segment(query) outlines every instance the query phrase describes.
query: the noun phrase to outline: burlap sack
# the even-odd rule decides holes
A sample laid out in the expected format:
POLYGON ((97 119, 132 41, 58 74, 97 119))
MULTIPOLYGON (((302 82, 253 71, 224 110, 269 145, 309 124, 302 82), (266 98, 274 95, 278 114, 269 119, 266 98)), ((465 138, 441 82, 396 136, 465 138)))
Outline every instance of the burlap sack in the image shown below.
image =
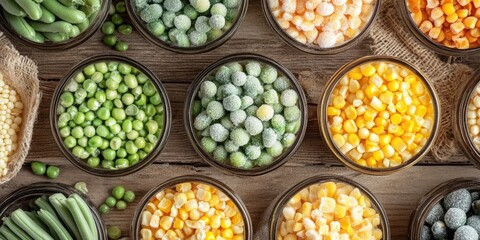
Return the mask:
MULTIPOLYGON (((443 61, 440 57, 431 50, 421 45, 410 32, 406 29, 398 11, 393 5, 393 1, 403 1, 401 0, 387 0, 383 2, 382 10, 379 17, 373 26, 370 32, 370 36, 373 40, 372 50, 375 55, 385 55, 399 57, 421 69, 426 76, 434 85, 440 99, 442 119, 438 137, 431 151, 434 157, 438 161, 451 161, 450 157, 459 151, 459 148, 455 141, 452 130, 451 114, 457 88, 462 84, 457 84, 469 80, 473 71, 467 66, 462 64, 454 63, 452 57, 447 61, 443 61)), ((273 204, 279 200, 278 196, 265 211, 257 227, 254 240, 264 240, 269 239, 269 218, 270 214, 273 209, 273 204)), ((328 81, 330 76, 324 76, 323 80, 318 78, 313 81, 318 83, 317 87, 322 87, 322 82, 328 81)), ((302 78, 309 79, 307 82, 312 82, 312 76, 307 73, 301 73, 299 78, 302 83, 302 78)), ((317 90, 312 95, 319 95, 317 90)))
POLYGON ((5 36, 0 31, 0 70, 4 76, 5 83, 14 88, 20 97, 24 106, 22 114, 22 119, 21 130, 18 136, 18 148, 8 163, 8 172, 6 176, 0 178, 0 185, 12 179, 20 170, 28 153, 32 136, 34 123, 36 118, 41 96, 39 87, 38 72, 36 64, 30 59, 28 57, 22 56, 19 53, 5 36))

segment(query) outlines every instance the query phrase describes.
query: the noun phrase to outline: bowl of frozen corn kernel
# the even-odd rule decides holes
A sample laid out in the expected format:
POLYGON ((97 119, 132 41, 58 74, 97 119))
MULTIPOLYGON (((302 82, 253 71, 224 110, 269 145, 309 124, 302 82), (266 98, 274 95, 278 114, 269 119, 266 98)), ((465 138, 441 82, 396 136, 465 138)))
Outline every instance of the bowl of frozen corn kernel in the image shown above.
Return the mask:
POLYGON ((127 7, 128 13, 134 24, 141 34, 151 42, 158 46, 171 51, 181 53, 200 53, 208 51, 220 46, 230 39, 235 33, 247 12, 248 4, 248 0, 220 0, 216 1, 204 0, 192 0, 188 1, 176 0, 167 0, 163 1, 149 0, 133 0, 127 2, 127 7))
POLYGON ((300 85, 292 73, 276 62, 263 56, 251 54, 241 54, 227 57, 218 61, 205 69, 191 86, 184 110, 184 117, 189 138, 198 154, 206 161, 212 165, 228 172, 243 175, 258 175, 267 173, 279 167, 289 159, 296 151, 300 145, 306 131, 307 119, 307 104, 305 95, 300 85))
POLYGON ((359 184, 347 178, 336 176, 317 176, 298 183, 281 196, 277 201, 273 202, 274 206, 269 221, 269 239, 279 239, 283 240, 302 239, 378 239, 390 240, 390 227, 385 211, 373 194, 367 189, 359 184))
POLYGON ((343 0, 326 1, 320 0, 261 0, 262 4, 263 10, 269 24, 276 33, 287 43, 296 48, 309 53, 318 54, 334 54, 345 50, 360 42, 367 34, 370 28, 378 15, 381 4, 381 0, 355 0, 351 1, 343 0))
POLYGON ((480 1, 476 0, 459 0, 452 1, 430 0, 402 0, 397 2, 403 18, 407 26, 416 38, 426 46, 438 53, 451 56, 465 56, 465 54, 476 54, 480 53, 480 1))
POLYGON ((328 83, 318 106, 318 118, 320 131, 329 148, 340 161, 347 166, 363 173, 375 175, 384 175, 399 171, 415 164, 426 154, 434 141, 439 127, 440 109, 438 97, 431 83, 413 66, 398 58, 382 56, 367 56, 354 61, 344 66, 336 72, 328 83))
POLYGON ((57 87, 51 102, 50 115, 50 125, 55 140, 61 151, 71 163, 85 172, 99 176, 108 177, 124 176, 139 171, 153 162, 163 149, 169 136, 171 119, 170 106, 167 94, 160 80, 148 69, 139 63, 126 57, 111 55, 100 55, 85 60, 75 66, 66 74, 57 87))
POLYGON ((71 0, 65 1, 61 0, 27 1, 4 0, 0 2, 1 10, 0 15, 0 28, 15 39, 29 46, 41 49, 50 50, 63 50, 75 47, 89 39, 103 23, 107 16, 111 0, 71 0))
POLYGON ((156 187, 146 194, 135 213, 131 228, 132 235, 134 240, 143 239, 203 239, 208 240, 221 239, 248 240, 252 239, 252 223, 247 210, 240 197, 224 184, 212 178, 195 175, 189 175, 175 178, 167 181, 156 187))
POLYGON ((464 154, 468 156, 469 161, 478 168, 480 168, 480 111, 479 113, 480 106, 480 71, 477 71, 470 80, 464 83, 462 87, 460 87, 456 96, 457 97, 454 106, 452 117, 453 132, 456 139, 464 154))

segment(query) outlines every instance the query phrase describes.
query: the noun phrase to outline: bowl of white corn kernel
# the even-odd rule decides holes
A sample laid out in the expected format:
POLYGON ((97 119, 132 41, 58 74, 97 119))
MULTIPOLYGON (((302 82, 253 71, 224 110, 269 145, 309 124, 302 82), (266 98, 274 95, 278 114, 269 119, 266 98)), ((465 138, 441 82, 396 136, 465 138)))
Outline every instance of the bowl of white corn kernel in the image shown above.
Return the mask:
POLYGON ((438 97, 431 83, 412 65, 398 58, 383 56, 367 56, 347 64, 338 70, 327 84, 319 104, 318 117, 320 130, 329 148, 340 161, 347 166, 360 172, 373 175, 384 175, 393 173, 409 167, 419 161, 427 153, 434 142, 438 131, 440 117, 440 109, 438 97))
POLYGON ((480 71, 478 71, 472 76, 471 80, 465 82, 459 89, 456 95, 456 99, 452 115, 453 131, 456 140, 463 152, 468 158, 470 162, 480 169, 480 71))
POLYGON ((344 51, 360 42, 367 34, 370 28, 378 15, 381 4, 381 0, 335 0, 331 1, 323 0, 262 0, 262 5, 264 13, 270 26, 285 42, 296 48, 309 53, 316 54, 333 54, 344 51))
POLYGON ((189 175, 175 178, 167 181, 152 189, 142 200, 134 216, 131 230, 134 240, 143 239, 198 239, 213 240, 218 239, 251 240, 253 236, 251 219, 246 207, 238 195, 233 192, 229 187, 212 178, 196 175, 189 175))

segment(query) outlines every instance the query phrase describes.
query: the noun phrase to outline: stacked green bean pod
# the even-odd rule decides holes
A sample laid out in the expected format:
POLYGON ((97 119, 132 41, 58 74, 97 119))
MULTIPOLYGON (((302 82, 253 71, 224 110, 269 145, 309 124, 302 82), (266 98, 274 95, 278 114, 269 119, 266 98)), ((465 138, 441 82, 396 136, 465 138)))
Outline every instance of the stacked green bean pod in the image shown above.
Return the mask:
POLYGON ((91 211, 86 202, 77 194, 71 194, 68 198, 60 192, 49 196, 45 195, 31 202, 32 211, 27 211, 21 208, 14 210, 9 217, 2 218, 3 224, 0 228, 0 240, 14 240, 18 239, 25 240, 73 240, 90 239, 94 240, 99 239, 97 228, 91 211))
POLYGON ((96 18, 101 8, 102 0, 0 0, 0 5, 2 6, 5 19, 14 31, 19 35, 24 38, 37 43, 43 43, 47 40, 55 43, 64 42, 79 35, 87 29, 96 18))

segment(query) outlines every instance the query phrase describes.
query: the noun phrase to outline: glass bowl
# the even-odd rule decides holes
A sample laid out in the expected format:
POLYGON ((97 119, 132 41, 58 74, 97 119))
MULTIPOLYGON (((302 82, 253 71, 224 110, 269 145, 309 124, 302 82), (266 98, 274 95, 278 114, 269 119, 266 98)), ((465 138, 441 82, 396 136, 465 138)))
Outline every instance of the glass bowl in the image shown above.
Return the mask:
POLYGON ((301 144, 306 131, 308 118, 308 110, 306 97, 300 84, 293 74, 286 68, 273 60, 263 56, 254 54, 239 54, 229 56, 214 63, 201 72, 190 87, 188 93, 188 98, 185 104, 184 111, 184 121, 189 139, 197 153, 209 164, 216 167, 225 172, 249 176, 253 176, 265 174, 276 169, 285 163, 297 151, 301 144), (269 165, 261 167, 255 167, 249 170, 237 168, 226 164, 220 163, 213 158, 212 155, 204 151, 199 138, 193 125, 193 118, 192 107, 202 82, 206 80, 219 67, 229 63, 245 62, 246 61, 255 61, 275 67, 279 73, 290 80, 290 87, 296 91, 298 96, 298 106, 301 112, 301 124, 296 134, 296 140, 290 147, 279 156, 274 159, 269 165))
MULTIPOLYGON (((109 7, 111 3, 111 0, 102 0, 101 7, 98 13, 91 22, 90 26, 86 29, 79 35, 68 40, 63 42, 54 43, 50 41, 46 41, 43 43, 38 43, 27 39, 21 36, 8 24, 2 10, 0 12, 0 30, 6 33, 9 37, 17 42, 21 42, 27 46, 43 50, 50 50, 57 51, 69 49, 77 46, 89 40, 102 25, 108 15, 109 7)), ((2 9, 1 5, 0 9, 2 9)))
POLYGON ((213 40, 209 41, 205 44, 200 46, 185 47, 180 47, 162 40, 157 36, 150 32, 146 25, 135 11, 134 1, 126 1, 127 11, 129 16, 133 24, 138 31, 149 41, 157 46, 175 53, 190 54, 197 54, 207 52, 212 50, 222 45, 230 39, 235 34, 247 12, 248 6, 248 0, 240 0, 240 3, 238 7, 237 14, 233 22, 232 21, 232 26, 219 37, 213 40))
MULTIPOLYGON (((326 175, 322 176, 316 176, 305 180, 297 184, 282 194, 275 200, 271 204, 267 211, 263 214, 263 218, 262 222, 268 222, 268 239, 279 239, 278 232, 280 220, 284 208, 291 198, 302 190, 312 185, 327 182, 344 183, 359 189, 362 194, 371 201, 372 208, 376 210, 380 217, 380 227, 382 231, 382 239, 387 240, 391 239, 390 227, 386 212, 385 210, 373 193, 372 193, 366 188, 360 184, 348 178, 334 175, 326 175)), ((267 236, 260 236, 256 239, 263 239, 267 236)))
POLYGON ((470 130, 468 126, 467 112, 469 111, 468 106, 471 101, 472 96, 476 90, 479 86, 480 80, 480 71, 477 71, 470 80, 462 84, 457 93, 452 116, 452 120, 453 132, 456 140, 461 148, 463 152, 468 158, 468 160, 478 168, 480 168, 480 149, 476 147, 474 142, 470 134, 470 130))
POLYGON ((456 178, 442 183, 435 187, 423 196, 419 201, 417 206, 411 215, 410 220, 408 233, 409 239, 420 239, 422 227, 424 224, 428 214, 434 205, 438 203, 448 194, 456 190, 463 189, 479 191, 480 189, 480 180, 476 178, 456 178))
POLYGON ((325 142, 330 150, 343 164, 352 169, 365 174, 376 175, 388 175, 402 170, 412 166, 422 159, 423 156, 428 153, 436 138, 440 122, 440 105, 438 96, 432 84, 428 81, 423 73, 414 66, 407 62, 398 58, 387 56, 366 56, 358 59, 341 67, 331 78, 327 84, 324 92, 319 101, 317 112, 319 128, 325 142), (431 132, 422 149, 414 155, 408 160, 397 166, 382 168, 372 168, 367 166, 363 166, 355 162, 341 152, 334 142, 329 127, 329 120, 327 114, 327 109, 330 104, 330 96, 345 75, 351 70, 366 63, 380 61, 395 64, 407 68, 419 78, 430 95, 433 107, 434 115, 433 123, 431 125, 431 132))
POLYGON ((213 187, 222 192, 231 199, 239 211, 243 218, 244 224, 244 240, 253 240, 253 230, 251 218, 247 209, 240 197, 231 189, 226 185, 219 181, 209 177, 197 175, 187 175, 174 178, 166 181, 162 183, 148 192, 142 199, 139 204, 134 214, 130 231, 131 235, 134 240, 140 240, 141 238, 139 234, 142 227, 141 220, 142 213, 149 201, 159 192, 166 189, 174 188, 176 184, 187 183, 192 183, 192 182, 205 184, 213 187))
POLYGON ((95 222, 98 232, 99 240, 108 240, 106 228, 99 213, 96 208, 94 204, 84 195, 72 187, 68 185, 59 183, 45 182, 39 182, 18 189, 11 193, 5 198, 0 201, 0 226, 2 222, 2 218, 8 215, 13 211, 19 208, 28 208, 30 201, 46 194, 50 194, 61 193, 67 196, 75 193, 79 195, 84 199, 91 211, 94 218, 95 222))
POLYGON ((65 157, 74 165, 80 169, 90 174, 105 177, 116 177, 128 175, 139 171, 154 162, 163 149, 167 141, 171 127, 171 108, 167 93, 161 82, 153 72, 141 64, 127 57, 112 55, 100 55, 89 58, 74 66, 64 77, 57 86, 52 99, 50 109, 50 125, 54 139, 65 157), (68 149, 64 144, 58 128, 58 123, 57 110, 62 92, 72 78, 85 67, 98 62, 104 62, 106 61, 114 61, 128 64, 143 73, 152 81, 155 86, 157 91, 161 96, 164 109, 163 126, 163 131, 159 136, 156 144, 153 149, 144 159, 133 165, 123 169, 114 170, 110 170, 99 168, 92 168, 84 161, 73 155, 71 150, 68 149))
POLYGON ((356 36, 348 40, 343 43, 330 48, 322 48, 315 44, 304 44, 298 41, 287 33, 280 25, 276 19, 271 9, 271 5, 270 0, 261 0, 262 8, 265 16, 269 25, 281 38, 285 42, 291 46, 307 53, 313 54, 324 55, 336 54, 347 50, 351 48, 361 42, 367 35, 373 24, 380 13, 381 5, 382 0, 372 0, 375 2, 375 6, 373 7, 371 15, 368 20, 363 27, 356 36))
POLYGON ((480 47, 468 49, 459 49, 451 48, 444 46, 444 45, 434 41, 427 35, 422 32, 416 24, 411 16, 411 13, 407 5, 407 0, 399 0, 394 2, 394 4, 398 10, 400 15, 408 29, 421 44, 431 50, 439 54, 446 56, 452 56, 463 57, 469 55, 480 54, 480 47))

